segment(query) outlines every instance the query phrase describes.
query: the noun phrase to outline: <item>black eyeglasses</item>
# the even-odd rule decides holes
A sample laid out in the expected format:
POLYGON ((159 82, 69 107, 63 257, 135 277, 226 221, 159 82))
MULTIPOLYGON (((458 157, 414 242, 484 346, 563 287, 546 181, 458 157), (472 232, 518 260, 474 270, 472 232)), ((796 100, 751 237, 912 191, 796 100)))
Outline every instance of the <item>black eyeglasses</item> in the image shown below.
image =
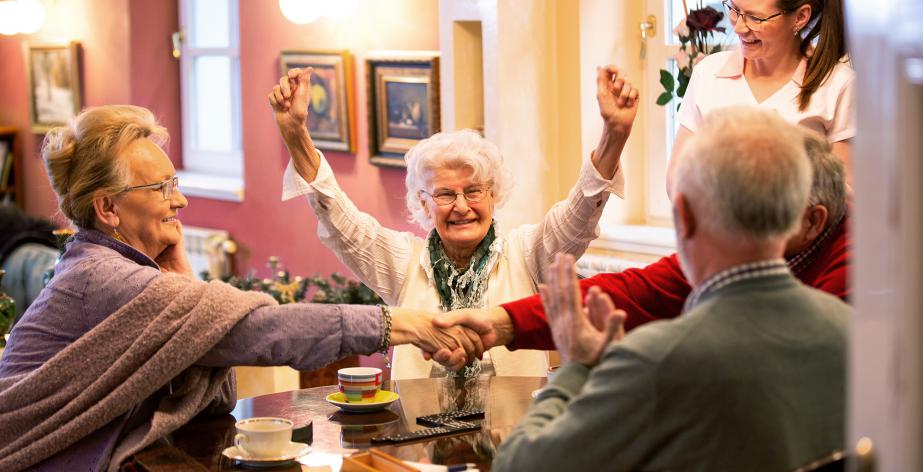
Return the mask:
POLYGON ((764 23, 772 19, 787 13, 788 12, 784 10, 765 18, 761 18, 747 13, 744 13, 735 8, 728 0, 724 0, 722 3, 726 10, 727 10, 729 23, 733 27, 741 17, 744 19, 744 23, 747 28, 753 31, 760 31, 762 28, 764 23))
POLYGON ((486 187, 474 187, 461 192, 440 191, 435 194, 420 190, 421 192, 431 197, 438 206, 446 206, 454 204, 456 202, 459 195, 464 196, 464 197, 468 203, 476 203, 480 201, 486 196, 489 191, 486 187))
POLYGON ((169 200, 172 196, 174 192, 178 187, 178 176, 173 177, 161 182, 136 186, 125 187, 120 193, 138 190, 146 190, 144 189, 158 190, 162 193, 164 200, 169 200))

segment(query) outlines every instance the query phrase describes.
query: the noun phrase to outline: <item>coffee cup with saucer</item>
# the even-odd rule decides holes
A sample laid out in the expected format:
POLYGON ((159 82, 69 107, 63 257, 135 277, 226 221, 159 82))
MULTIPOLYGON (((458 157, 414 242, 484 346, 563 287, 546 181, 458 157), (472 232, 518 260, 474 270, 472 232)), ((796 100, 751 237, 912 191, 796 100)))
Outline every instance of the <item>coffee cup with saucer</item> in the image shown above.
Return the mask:
POLYGON ((291 462, 310 451, 310 445, 291 441, 293 426, 292 421, 283 418, 265 417, 258 417, 241 420, 235 424, 237 431, 234 441, 234 446, 228 447, 222 452, 224 456, 250 467, 268 467, 277 466, 281 463, 291 462))

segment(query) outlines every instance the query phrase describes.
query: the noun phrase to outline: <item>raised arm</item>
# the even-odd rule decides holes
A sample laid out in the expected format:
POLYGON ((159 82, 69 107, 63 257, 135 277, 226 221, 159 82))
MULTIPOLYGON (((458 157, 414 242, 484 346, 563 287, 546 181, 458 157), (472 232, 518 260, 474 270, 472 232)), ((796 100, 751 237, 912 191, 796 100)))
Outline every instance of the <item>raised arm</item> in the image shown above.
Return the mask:
POLYGON ((286 76, 280 77, 279 84, 275 85, 268 96, 280 133, 291 157, 293 165, 300 176, 307 182, 311 182, 315 179, 320 163, 320 158, 308 131, 307 124, 308 109, 311 85, 310 78, 314 68, 303 69, 291 69, 286 76))
POLYGON ((620 157, 631 130, 638 109, 638 90, 620 76, 618 69, 610 65, 602 68, 597 68, 597 98, 600 114, 604 124, 603 131, 596 149, 591 159, 596 169, 603 178, 610 180, 614 178, 620 165, 620 157))
POLYGON ((413 235, 385 228, 372 216, 359 210, 337 184, 332 170, 321 152, 316 149, 307 130, 307 124, 311 69, 291 69, 273 88, 268 97, 281 135, 292 159, 283 177, 283 200, 305 195, 318 220, 318 236, 357 277, 390 304, 396 303, 402 286, 411 251, 413 235))
POLYGON ((620 156, 630 133, 639 102, 637 89, 622 77, 613 65, 597 69, 597 97, 604 128, 599 144, 588 163, 584 162, 577 182, 565 200, 554 205, 539 224, 525 226, 522 231, 522 241, 527 265, 534 280, 541 281, 545 269, 552 261, 556 253, 564 252, 579 258, 592 240, 598 236, 597 224, 610 193, 622 194, 623 178, 619 169, 620 156))

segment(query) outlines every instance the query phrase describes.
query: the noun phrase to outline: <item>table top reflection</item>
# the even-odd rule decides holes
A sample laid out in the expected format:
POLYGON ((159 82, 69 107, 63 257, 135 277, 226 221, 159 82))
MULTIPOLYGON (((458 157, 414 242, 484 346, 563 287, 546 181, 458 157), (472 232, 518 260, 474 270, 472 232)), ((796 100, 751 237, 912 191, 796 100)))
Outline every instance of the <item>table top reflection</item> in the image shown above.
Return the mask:
POLYGON ((531 393, 545 385, 545 377, 485 377, 474 379, 442 378, 402 380, 384 384, 384 388, 398 393, 401 398, 383 410, 369 413, 348 413, 327 402, 326 396, 337 391, 336 385, 273 394, 241 400, 230 415, 195 419, 164 440, 135 455, 136 468, 149 471, 174 470, 222 471, 245 470, 237 462, 220 455, 224 448, 233 445, 234 423, 240 419, 262 416, 282 417, 293 421, 296 429, 312 423, 311 452, 299 459, 300 464, 291 464, 272 470, 305 471, 317 467, 339 471, 343 456, 371 448, 371 437, 419 430, 426 428, 415 423, 417 417, 436 413, 466 409, 482 409, 485 413, 485 419, 473 422, 482 424, 482 430, 405 444, 376 446, 384 452, 405 460, 438 464, 475 463, 481 471, 488 471, 498 443, 524 416, 531 402, 531 393))

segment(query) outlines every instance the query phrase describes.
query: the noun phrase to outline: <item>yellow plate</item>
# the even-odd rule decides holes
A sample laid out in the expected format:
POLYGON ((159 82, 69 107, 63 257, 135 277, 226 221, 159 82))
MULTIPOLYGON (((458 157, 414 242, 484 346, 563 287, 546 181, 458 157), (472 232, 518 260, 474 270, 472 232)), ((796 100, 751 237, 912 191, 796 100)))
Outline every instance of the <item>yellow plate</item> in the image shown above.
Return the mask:
POLYGON ((326 400, 330 403, 337 406, 345 411, 352 412, 368 412, 381 410, 385 408, 395 401, 399 399, 399 395, 394 392, 384 390, 380 390, 371 401, 360 403, 351 403, 347 402, 345 397, 341 392, 337 392, 327 395, 326 400))

